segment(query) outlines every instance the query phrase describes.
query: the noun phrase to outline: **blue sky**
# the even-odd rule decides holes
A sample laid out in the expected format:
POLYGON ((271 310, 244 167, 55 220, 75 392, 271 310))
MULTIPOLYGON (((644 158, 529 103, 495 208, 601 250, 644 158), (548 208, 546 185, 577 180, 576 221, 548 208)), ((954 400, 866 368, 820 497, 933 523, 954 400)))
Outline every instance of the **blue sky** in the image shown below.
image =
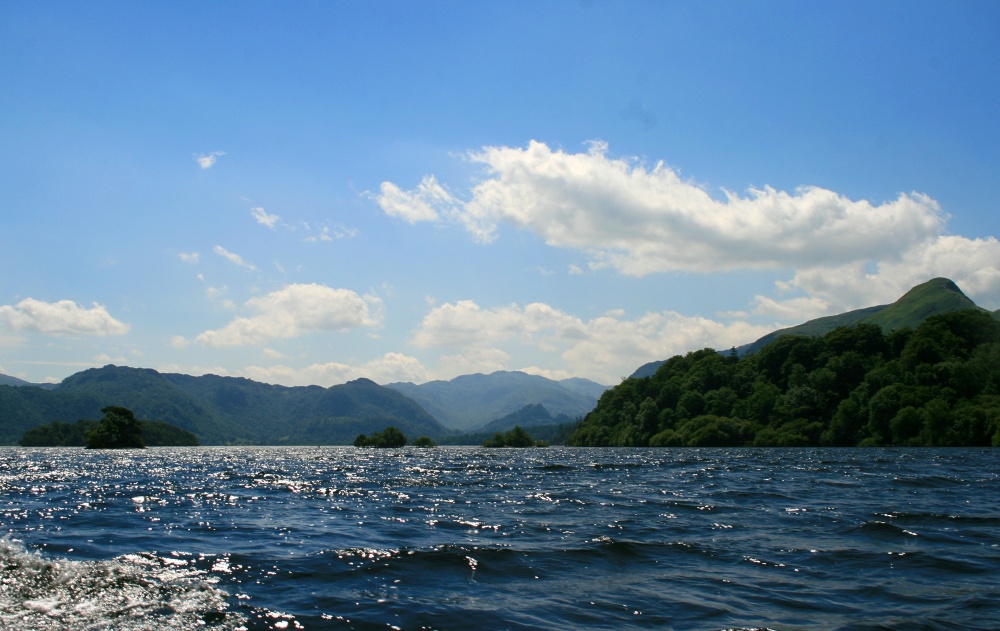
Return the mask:
POLYGON ((891 300, 936 275, 950 277, 982 307, 1000 309, 1000 249, 996 203, 1000 195, 1000 5, 993 2, 590 2, 86 2, 6 2, 0 12, 0 372, 36 382, 56 381, 85 368, 112 363, 175 372, 242 376, 271 383, 332 385, 360 377, 417 383, 503 369, 615 383, 643 363, 710 346, 719 349, 750 342, 776 327, 891 300))

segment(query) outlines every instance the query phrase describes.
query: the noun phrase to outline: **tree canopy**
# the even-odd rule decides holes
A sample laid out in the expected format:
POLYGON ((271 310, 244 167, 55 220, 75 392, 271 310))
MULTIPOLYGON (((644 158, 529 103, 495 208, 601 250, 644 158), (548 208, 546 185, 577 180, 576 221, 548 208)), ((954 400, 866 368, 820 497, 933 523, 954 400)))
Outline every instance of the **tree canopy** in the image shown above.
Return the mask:
POLYGON ((506 432, 496 432, 493 437, 483 442, 483 446, 492 448, 511 447, 519 448, 539 446, 529 434, 517 424, 514 428, 506 432))
POLYGON ((384 430, 380 432, 376 432, 369 437, 364 434, 360 434, 354 441, 354 447, 393 448, 404 447, 407 443, 407 438, 402 432, 393 426, 389 426, 384 430))
POLYGON ((706 349, 670 358, 650 377, 627 379, 604 395, 571 436, 569 443, 584 446, 807 446, 811 445, 1000 446, 1000 324, 988 311, 970 310, 932 316, 915 329, 900 329, 887 334, 875 323, 838 328, 821 337, 784 336, 745 358, 706 349))
POLYGON ((141 426, 131 410, 117 406, 108 406, 101 409, 105 415, 96 427, 85 433, 85 442, 88 449, 97 448, 101 449, 138 448, 146 448, 143 440, 141 426))

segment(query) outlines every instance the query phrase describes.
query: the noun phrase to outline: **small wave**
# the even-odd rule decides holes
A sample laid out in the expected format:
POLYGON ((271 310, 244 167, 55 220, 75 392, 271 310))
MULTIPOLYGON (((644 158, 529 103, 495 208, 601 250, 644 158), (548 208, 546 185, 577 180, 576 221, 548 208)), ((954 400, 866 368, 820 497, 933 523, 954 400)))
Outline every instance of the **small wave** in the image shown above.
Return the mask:
POLYGON ((216 629, 236 629, 246 622, 239 614, 228 611, 227 594, 211 585, 199 571, 162 560, 152 555, 127 555, 108 561, 76 561, 65 559, 51 559, 27 550, 17 541, 4 539, 0 541, 0 627, 24 630, 61 628, 68 631, 112 628, 125 631, 140 631, 148 629, 185 629, 200 626, 209 626, 216 629))
POLYGON ((573 465, 557 464, 546 464, 535 467, 535 469, 543 471, 565 471, 574 470, 577 468, 573 465))
POLYGON ((892 480, 894 485, 917 488, 948 488, 967 485, 968 481, 961 478, 941 475, 920 475, 922 476, 904 477, 897 477, 892 480))
POLYGON ((919 534, 886 521, 876 520, 870 520, 862 523, 853 530, 864 534, 881 538, 888 537, 892 538, 899 537, 915 537, 919 534))

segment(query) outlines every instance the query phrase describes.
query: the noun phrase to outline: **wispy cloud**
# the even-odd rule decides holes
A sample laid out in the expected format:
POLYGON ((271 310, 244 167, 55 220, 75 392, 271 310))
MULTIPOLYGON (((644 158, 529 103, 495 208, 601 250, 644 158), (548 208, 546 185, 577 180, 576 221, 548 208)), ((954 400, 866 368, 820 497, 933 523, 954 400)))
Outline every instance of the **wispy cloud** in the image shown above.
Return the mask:
POLYGON ((213 251, 218 255, 226 259, 236 265, 254 271, 257 269, 255 265, 246 261, 239 255, 228 251, 220 245, 216 245, 213 251))
POLYGON ((303 242, 311 243, 324 242, 331 242, 336 239, 355 238, 359 232, 357 229, 345 227, 345 226, 338 225, 333 227, 327 226, 322 226, 317 234, 313 234, 303 238, 303 242))
POLYGON ((184 252, 177 254, 181 261, 188 263, 195 263, 199 262, 200 256, 198 252, 190 252, 186 253, 184 252))
POLYGON ((14 331, 34 331, 47 334, 55 334, 100 336, 123 335, 129 331, 129 325, 116 319, 109 314, 104 306, 95 303, 89 308, 82 307, 70 300, 63 300, 51 303, 27 298, 14 305, 0 305, 0 325, 4 325, 14 331))
POLYGON ((226 154, 222 151, 214 151, 206 154, 195 154, 194 159, 198 164, 201 169, 206 170, 212 168, 215 164, 218 158, 226 154))
POLYGON ((276 226, 280 218, 278 215, 267 213, 263 207, 253 207, 251 211, 257 223, 272 229, 276 226))
POLYGON ((255 315, 236 318, 220 329, 206 331, 197 336, 197 341, 208 346, 229 347, 259 344, 275 339, 292 338, 320 331, 340 331, 362 327, 376 327, 382 322, 382 302, 378 297, 369 295, 362 296, 352 290, 333 288, 317 284, 292 284, 266 295, 250 299, 244 306, 255 315))

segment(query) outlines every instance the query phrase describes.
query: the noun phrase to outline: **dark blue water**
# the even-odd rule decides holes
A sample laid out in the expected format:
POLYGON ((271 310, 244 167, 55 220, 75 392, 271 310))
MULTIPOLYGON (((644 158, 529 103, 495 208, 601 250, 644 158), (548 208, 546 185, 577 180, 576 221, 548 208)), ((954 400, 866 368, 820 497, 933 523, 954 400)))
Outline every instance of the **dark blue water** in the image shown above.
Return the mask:
POLYGON ((995 450, 578 449, 492 450, 465 448, 362 450, 351 448, 160 448, 136 452, 2 448, 0 463, 0 627, 17 629, 623 629, 1000 629, 1000 478, 995 450))

